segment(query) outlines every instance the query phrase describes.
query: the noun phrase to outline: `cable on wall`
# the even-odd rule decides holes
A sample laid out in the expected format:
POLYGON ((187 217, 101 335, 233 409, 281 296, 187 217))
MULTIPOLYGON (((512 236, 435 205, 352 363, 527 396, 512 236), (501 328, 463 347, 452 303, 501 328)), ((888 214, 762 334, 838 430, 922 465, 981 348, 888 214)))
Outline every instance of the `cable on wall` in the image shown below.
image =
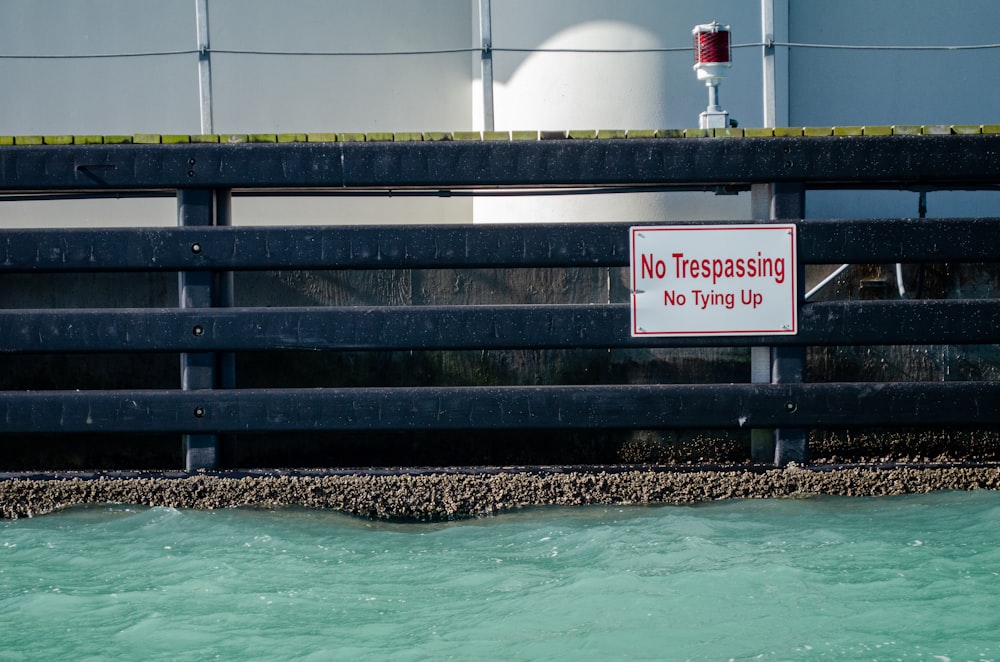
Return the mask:
MULTIPOLYGON (((56 60, 126 58, 215 54, 259 56, 342 57, 424 56, 483 52, 482 47, 456 47, 452 48, 379 51, 330 51, 290 50, 234 49, 217 48, 82 54, 0 54, 0 58, 9 60, 26 59, 56 60)), ((734 44, 730 48, 737 49, 768 47, 785 47, 795 49, 817 49, 871 51, 956 51, 1000 49, 1000 43, 964 45, 860 45, 793 42, 755 42, 734 44)), ((491 52, 517 53, 633 54, 691 52, 691 46, 677 47, 609 49, 591 48, 552 48, 508 47, 492 46, 491 52)))

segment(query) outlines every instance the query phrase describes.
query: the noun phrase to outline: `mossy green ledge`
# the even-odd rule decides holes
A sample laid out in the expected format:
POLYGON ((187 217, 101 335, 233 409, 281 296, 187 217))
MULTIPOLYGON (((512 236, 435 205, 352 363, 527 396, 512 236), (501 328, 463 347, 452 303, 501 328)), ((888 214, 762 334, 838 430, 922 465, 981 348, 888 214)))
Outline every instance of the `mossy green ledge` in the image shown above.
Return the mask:
POLYGON ((0 135, 0 146, 46 145, 57 146, 113 144, 160 145, 201 143, 228 144, 257 143, 396 142, 485 141, 492 142, 503 141, 572 140, 695 139, 729 138, 742 139, 796 137, 897 136, 1000 135, 1000 123, 976 125, 880 125, 705 129, 695 128, 661 129, 561 129, 494 131, 461 130, 457 131, 357 132, 328 132, 217 134, 173 134, 139 133, 128 135, 63 134, 55 135, 0 135))

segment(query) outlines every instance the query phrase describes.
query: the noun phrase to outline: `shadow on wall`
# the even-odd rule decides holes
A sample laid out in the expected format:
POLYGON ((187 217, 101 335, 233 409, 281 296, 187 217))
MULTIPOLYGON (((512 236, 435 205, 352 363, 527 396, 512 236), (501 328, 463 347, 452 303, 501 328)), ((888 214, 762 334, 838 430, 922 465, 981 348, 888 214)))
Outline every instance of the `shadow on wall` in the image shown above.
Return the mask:
MULTIPOLYGON (((493 58, 496 87, 496 120, 498 129, 585 129, 672 128, 695 127, 708 99, 704 86, 693 73, 692 27, 715 20, 732 25, 736 41, 752 42, 758 40, 761 19, 759 3, 707 0, 697 3, 678 0, 632 0, 606 1, 550 0, 540 3, 529 0, 492 0, 492 34, 495 51, 493 58), (590 49, 646 52, 591 53, 581 52, 528 52, 532 49, 583 51, 590 49), (502 48, 521 49, 506 53, 502 48)), ((760 49, 735 49, 733 72, 722 89, 722 101, 744 126, 760 126, 762 121, 760 49)))
POLYGON ((622 22, 593 22, 573 26, 543 41, 538 48, 549 52, 521 53, 498 52, 494 57, 497 66, 494 86, 496 127, 503 130, 531 129, 552 130, 612 128, 658 128, 666 125, 669 105, 668 90, 672 60, 685 55, 659 52, 607 53, 587 53, 585 49, 656 49, 664 46, 657 35, 636 25, 622 22), (511 68, 509 60, 517 60, 517 66, 511 68))

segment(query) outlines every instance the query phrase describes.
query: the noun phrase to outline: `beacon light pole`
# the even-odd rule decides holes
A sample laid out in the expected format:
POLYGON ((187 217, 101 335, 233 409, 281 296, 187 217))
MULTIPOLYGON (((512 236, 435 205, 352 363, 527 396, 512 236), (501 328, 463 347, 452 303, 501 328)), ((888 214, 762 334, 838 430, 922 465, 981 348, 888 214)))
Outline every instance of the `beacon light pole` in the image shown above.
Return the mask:
POLYGON ((700 114, 699 127, 704 129, 729 127, 729 113, 720 107, 718 87, 731 65, 730 26, 722 26, 715 22, 708 24, 697 25, 693 28, 695 61, 694 68, 699 80, 704 80, 709 91, 709 103, 707 109, 700 114))

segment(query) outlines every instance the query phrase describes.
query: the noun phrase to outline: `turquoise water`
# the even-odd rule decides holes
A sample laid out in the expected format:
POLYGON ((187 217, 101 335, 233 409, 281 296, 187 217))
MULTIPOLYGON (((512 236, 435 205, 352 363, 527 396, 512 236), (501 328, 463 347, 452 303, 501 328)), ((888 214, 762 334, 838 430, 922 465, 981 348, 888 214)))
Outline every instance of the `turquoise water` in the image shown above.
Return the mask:
POLYGON ((976 492, 868 499, 829 498, 723 502, 691 507, 537 509, 486 519, 444 524, 388 524, 357 520, 331 512, 301 510, 234 510, 203 512, 116 506, 81 508, 39 518, 0 522, 0 659, 361 660, 485 659, 492 660, 702 660, 891 659, 960 660, 1000 659, 1000 493, 976 492))

